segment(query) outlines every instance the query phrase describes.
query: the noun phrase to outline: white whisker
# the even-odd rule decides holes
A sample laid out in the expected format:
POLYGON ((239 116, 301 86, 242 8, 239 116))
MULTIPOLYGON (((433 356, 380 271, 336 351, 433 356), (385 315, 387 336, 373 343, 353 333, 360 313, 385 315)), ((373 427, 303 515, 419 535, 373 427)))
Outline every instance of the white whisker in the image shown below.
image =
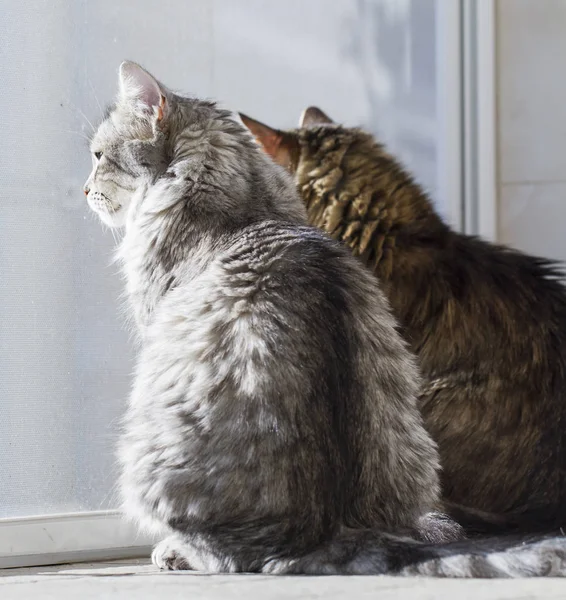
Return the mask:
POLYGON ((77 135, 81 137, 85 140, 90 143, 90 138, 83 132, 71 130, 61 130, 62 132, 72 134, 77 135))
POLYGON ((72 109, 74 109, 88 124, 91 128, 92 132, 96 132, 96 129, 92 123, 88 118, 85 113, 72 102, 69 97, 65 97, 66 101, 72 109))
POLYGON ((96 93, 91 81, 89 77, 85 73, 85 76, 93 94, 95 100, 98 106, 100 112, 100 116, 102 117, 104 113, 104 111, 96 95, 96 93))

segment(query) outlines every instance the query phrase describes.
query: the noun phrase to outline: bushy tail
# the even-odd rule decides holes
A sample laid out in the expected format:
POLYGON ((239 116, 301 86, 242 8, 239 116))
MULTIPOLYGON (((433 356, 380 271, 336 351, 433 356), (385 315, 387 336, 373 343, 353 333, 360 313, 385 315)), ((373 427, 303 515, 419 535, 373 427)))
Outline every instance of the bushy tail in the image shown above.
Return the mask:
POLYGON ((462 578, 512 578, 535 577, 566 577, 566 537, 551 537, 544 539, 519 541, 502 538, 498 541, 493 539, 474 540, 430 548, 431 557, 406 566, 399 571, 399 575, 462 578))
POLYGON ((384 574, 404 576, 420 576, 466 578, 480 578, 561 577, 566 576, 566 537, 508 537, 470 540, 438 545, 427 545, 405 537, 367 531, 349 531, 312 553, 297 559, 286 560, 278 559, 269 562, 263 570, 268 573, 322 575, 371 575, 384 574))

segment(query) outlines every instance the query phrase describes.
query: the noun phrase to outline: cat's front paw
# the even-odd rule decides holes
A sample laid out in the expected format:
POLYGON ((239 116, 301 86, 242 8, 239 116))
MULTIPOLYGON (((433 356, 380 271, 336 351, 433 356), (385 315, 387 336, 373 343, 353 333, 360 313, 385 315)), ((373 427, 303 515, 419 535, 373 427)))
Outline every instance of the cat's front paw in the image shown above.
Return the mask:
POLYGON ((151 557, 153 564, 162 570, 171 570, 175 571, 182 570, 193 570, 187 558, 183 553, 184 543, 178 536, 173 535, 158 543, 153 549, 151 557))

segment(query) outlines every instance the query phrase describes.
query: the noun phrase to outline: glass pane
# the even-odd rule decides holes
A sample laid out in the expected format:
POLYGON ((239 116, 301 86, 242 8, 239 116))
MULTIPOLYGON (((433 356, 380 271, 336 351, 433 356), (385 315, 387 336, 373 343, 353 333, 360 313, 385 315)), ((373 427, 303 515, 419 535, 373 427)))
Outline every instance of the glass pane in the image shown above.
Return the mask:
POLYGON ((435 0, 341 0, 335 3, 328 0, 206 0, 176 1, 54 0, 38 3, 4 0, 0 44, 0 129, 3 135, 0 168, 0 491, 0 517, 115 508, 113 447, 129 387, 133 353, 125 321, 120 315, 122 281, 111 262, 115 240, 88 211, 81 189, 91 167, 85 139, 115 92, 118 65, 125 57, 138 61, 175 89, 221 99, 225 105, 280 127, 294 126, 306 105, 317 104, 337 120, 353 125, 364 125, 381 135, 430 189, 436 190, 435 0))
POLYGON ((310 105, 318 105, 336 121, 353 126, 361 126, 375 133, 415 174, 418 180, 434 195, 437 189, 436 158, 437 152, 436 101, 436 0, 341 0, 337 2, 325 0, 288 0, 284 2, 268 2, 264 0, 216 0, 214 15, 214 50, 213 95, 257 118, 280 127, 295 127, 303 109, 310 105))

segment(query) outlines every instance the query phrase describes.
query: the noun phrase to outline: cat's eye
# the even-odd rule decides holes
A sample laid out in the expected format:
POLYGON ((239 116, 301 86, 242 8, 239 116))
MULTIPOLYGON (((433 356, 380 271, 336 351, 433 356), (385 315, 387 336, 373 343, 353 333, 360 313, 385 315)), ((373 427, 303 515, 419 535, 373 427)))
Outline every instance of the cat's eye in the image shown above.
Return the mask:
POLYGON ((94 155, 97 160, 100 160, 102 156, 103 153, 99 151, 98 152, 94 152, 94 155))

